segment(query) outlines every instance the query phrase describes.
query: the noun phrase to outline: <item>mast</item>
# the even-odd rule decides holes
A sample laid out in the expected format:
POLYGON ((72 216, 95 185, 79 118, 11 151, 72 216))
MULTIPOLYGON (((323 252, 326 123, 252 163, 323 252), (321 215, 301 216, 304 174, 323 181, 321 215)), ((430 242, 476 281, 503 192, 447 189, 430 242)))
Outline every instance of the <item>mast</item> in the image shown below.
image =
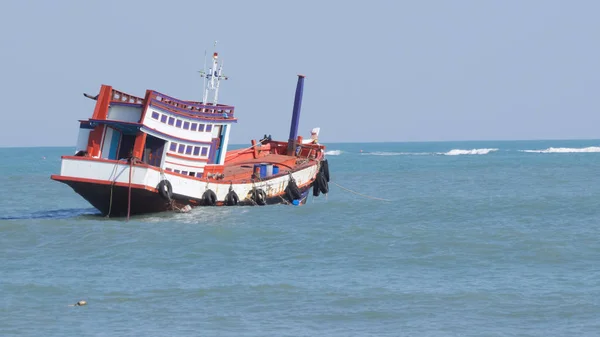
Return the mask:
MULTIPOLYGON (((209 100, 212 100, 212 104, 216 106, 218 102, 218 93, 221 80, 227 80, 229 77, 222 75, 223 62, 219 62, 218 57, 218 53, 215 51, 213 54, 211 67, 207 71, 203 70, 199 72, 204 79, 204 90, 202 104, 209 104, 209 100)), ((216 47, 217 40, 214 45, 216 47)))
POLYGON ((298 75, 297 85, 295 95, 292 118, 290 128, 290 132, 288 141, 287 155, 294 155, 297 143, 297 137, 299 122, 302 101, 304 80, 305 76, 303 75, 298 75))

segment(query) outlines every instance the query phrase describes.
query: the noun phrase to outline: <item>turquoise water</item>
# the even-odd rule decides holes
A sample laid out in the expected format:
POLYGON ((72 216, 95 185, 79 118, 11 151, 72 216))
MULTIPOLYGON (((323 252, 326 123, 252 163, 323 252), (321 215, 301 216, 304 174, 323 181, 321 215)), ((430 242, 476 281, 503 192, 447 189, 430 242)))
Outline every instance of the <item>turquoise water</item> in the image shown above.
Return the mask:
POLYGON ((561 141, 329 144, 328 151, 332 180, 328 197, 310 198, 305 206, 198 208, 187 214, 177 213, 133 217, 130 221, 103 218, 67 186, 50 180, 49 175, 60 171, 60 155, 71 153, 71 148, 0 149, 2 193, 0 211, 0 336, 517 336, 596 336, 600 334, 600 141, 561 141), (68 305, 84 299, 89 305, 80 308, 68 305), (363 195, 348 192, 333 183, 363 195))

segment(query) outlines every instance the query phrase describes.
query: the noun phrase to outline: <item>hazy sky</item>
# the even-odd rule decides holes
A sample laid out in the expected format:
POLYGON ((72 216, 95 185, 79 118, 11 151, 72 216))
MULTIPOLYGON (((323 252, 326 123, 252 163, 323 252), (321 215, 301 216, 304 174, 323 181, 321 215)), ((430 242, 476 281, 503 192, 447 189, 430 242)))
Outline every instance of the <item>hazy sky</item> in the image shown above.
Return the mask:
POLYGON ((244 144, 267 133, 278 139, 288 138, 297 74, 306 74, 300 133, 306 136, 312 127, 321 126, 321 142, 403 141, 505 139, 600 138, 600 19, 600 1, 498 0, 449 1, 212 1, 50 1, 4 0, 0 14, 0 98, 2 102, 0 146, 73 146, 76 141, 79 120, 91 117, 94 104, 81 93, 97 94, 102 83, 141 97, 149 88, 183 99, 201 100, 202 81, 197 72, 202 68, 205 50, 212 52, 213 40, 218 40, 218 50, 230 80, 223 83, 219 102, 234 105, 239 122, 232 131, 231 142, 244 144))

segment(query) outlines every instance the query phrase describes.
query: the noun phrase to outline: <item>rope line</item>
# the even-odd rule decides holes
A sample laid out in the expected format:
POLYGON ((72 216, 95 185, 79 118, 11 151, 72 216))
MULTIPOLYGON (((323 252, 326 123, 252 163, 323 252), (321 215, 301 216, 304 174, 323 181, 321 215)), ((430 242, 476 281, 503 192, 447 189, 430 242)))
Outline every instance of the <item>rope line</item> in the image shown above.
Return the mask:
POLYGON ((131 209, 131 184, 132 176, 133 164, 133 160, 130 160, 129 175, 128 197, 128 202, 127 217, 127 221, 129 221, 131 209))
POLYGON ((369 199, 378 200, 382 201, 391 202, 391 200, 365 195, 344 187, 332 181, 329 182, 331 183, 342 189, 347 191, 358 195, 369 199))
POLYGON ((118 160, 113 167, 110 177, 113 177, 111 184, 110 192, 109 205, 109 209, 107 214, 106 217, 109 218, 111 213, 112 208, 113 192, 114 185, 116 184, 117 176, 116 177, 117 168, 120 163, 123 160, 118 160))

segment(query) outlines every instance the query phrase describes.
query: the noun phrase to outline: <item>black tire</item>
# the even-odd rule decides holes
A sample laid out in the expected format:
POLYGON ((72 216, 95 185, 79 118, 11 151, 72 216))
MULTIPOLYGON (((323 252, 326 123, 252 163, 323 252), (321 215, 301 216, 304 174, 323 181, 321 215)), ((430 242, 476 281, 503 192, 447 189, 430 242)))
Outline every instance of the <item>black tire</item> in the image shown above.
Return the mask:
POLYGON ((313 196, 317 197, 320 195, 319 178, 318 180, 319 174, 318 172, 317 175, 313 181, 312 184, 313 192, 313 196))
POLYGON ((330 175, 328 165, 328 160, 323 160, 321 163, 321 170, 325 176, 326 182, 329 182, 330 180, 330 175))
POLYGON ((318 180, 316 178, 313 182, 312 186, 313 188, 313 196, 318 197, 320 194, 320 189, 318 184, 318 180))
POLYGON ((318 185, 321 192, 321 193, 326 194, 328 193, 328 185, 327 181, 323 172, 320 172, 317 176, 317 178, 319 181, 318 185))
POLYGON ((301 194, 300 190, 294 180, 290 180, 285 190, 286 196, 290 202, 293 202, 293 200, 297 200, 301 198, 301 194))
POLYGON ((158 185, 157 184, 157 189, 160 196, 164 199, 168 201, 171 201, 172 197, 172 186, 171 184, 167 179, 160 181, 158 185))
POLYGON ((255 203, 262 206, 262 205, 266 205, 266 198, 267 200, 266 193, 261 189, 256 189, 252 191, 252 198, 255 203))
POLYGON ((232 190, 227 194, 226 199, 226 205, 229 206, 234 206, 238 204, 239 200, 239 198, 236 192, 232 190))
POLYGON ((215 192, 209 189, 205 191, 202 197, 203 203, 204 201, 204 205, 209 206, 213 206, 216 204, 217 198, 215 192))

